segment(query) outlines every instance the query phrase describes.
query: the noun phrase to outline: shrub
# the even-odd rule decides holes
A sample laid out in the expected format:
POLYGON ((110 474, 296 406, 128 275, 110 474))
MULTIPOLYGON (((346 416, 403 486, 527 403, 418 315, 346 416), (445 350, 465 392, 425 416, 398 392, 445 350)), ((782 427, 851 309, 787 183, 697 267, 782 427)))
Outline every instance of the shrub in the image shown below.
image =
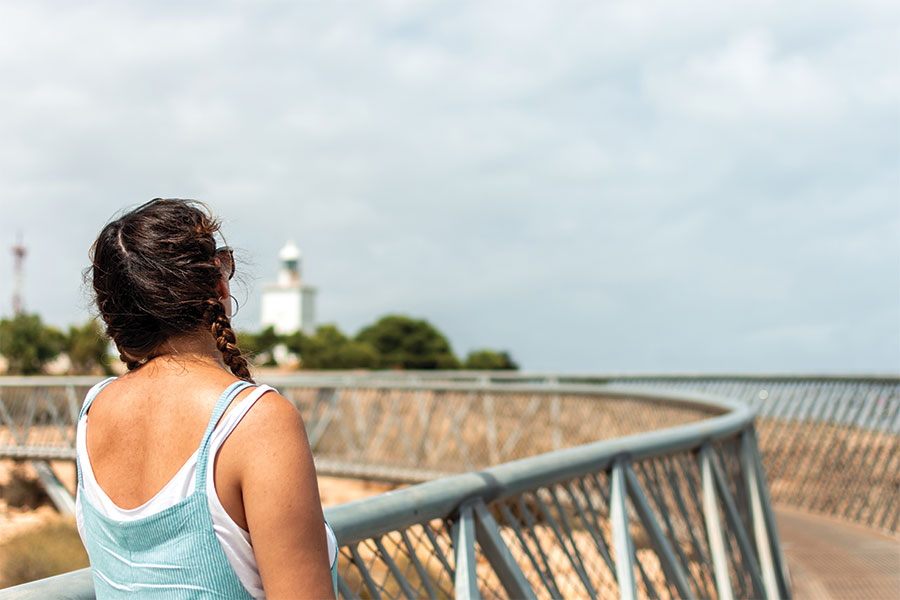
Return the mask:
POLYGON ((0 549, 0 583, 4 586, 13 586, 89 566, 88 558, 78 534, 74 520, 59 517, 17 535, 7 541, 0 549))
POLYGON ((517 370, 518 366, 507 351, 497 351, 489 349, 481 349, 470 352, 467 357, 464 364, 464 368, 476 370, 517 370))
POLYGON ((29 476, 21 465, 17 465, 11 472, 9 482, 0 489, 0 495, 6 502, 8 506, 16 508, 27 508, 34 509, 49 502, 49 498, 38 480, 29 476))

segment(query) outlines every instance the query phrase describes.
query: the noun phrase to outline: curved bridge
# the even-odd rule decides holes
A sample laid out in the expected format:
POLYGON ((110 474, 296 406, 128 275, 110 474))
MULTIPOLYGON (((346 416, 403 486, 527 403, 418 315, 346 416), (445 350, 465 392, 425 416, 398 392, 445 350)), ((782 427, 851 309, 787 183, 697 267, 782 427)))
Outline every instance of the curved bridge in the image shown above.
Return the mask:
MULTIPOLYGON (((764 415, 757 426, 774 495, 806 502, 805 508, 836 514, 890 530, 897 527, 898 380, 739 378, 576 378, 573 384, 555 376, 494 378, 453 374, 398 380, 394 374, 271 380, 304 413, 320 472, 405 481, 441 479, 325 511, 341 542, 341 594, 345 597, 498 596, 521 597, 789 597, 791 592, 769 501, 753 423, 753 405, 764 415), (809 497, 809 493, 846 485, 855 476, 858 493, 809 497), (745 400, 741 403, 678 390, 705 388, 745 400), (838 459, 854 466, 853 473, 818 472, 838 459)), ((81 397, 94 380, 8 380, 0 390, 0 455, 43 460, 72 457, 73 421, 81 397)), ((62 575, 67 590, 92 598, 89 574, 62 575)), ((53 579, 20 588, 17 593, 37 593, 53 579)))

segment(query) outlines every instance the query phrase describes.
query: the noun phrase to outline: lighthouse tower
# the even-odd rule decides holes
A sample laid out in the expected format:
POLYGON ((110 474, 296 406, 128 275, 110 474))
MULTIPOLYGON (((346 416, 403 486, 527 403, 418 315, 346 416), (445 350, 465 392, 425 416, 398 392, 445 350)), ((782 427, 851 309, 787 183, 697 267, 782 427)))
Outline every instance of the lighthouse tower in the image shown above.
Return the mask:
POLYGON ((262 307, 261 324, 262 328, 273 326, 277 334, 290 334, 300 330, 310 335, 315 332, 315 301, 316 291, 314 287, 303 284, 301 270, 302 254, 293 241, 289 241, 279 252, 280 266, 276 283, 265 286, 262 298, 262 307))

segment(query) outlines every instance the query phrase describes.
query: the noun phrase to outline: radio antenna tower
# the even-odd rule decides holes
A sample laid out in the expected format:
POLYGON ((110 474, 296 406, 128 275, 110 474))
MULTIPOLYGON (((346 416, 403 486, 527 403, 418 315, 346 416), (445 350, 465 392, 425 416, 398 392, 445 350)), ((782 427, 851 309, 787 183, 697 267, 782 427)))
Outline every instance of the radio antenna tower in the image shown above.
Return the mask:
POLYGON ((23 310, 22 292, 24 261, 27 252, 22 240, 22 235, 19 231, 17 242, 12 248, 14 259, 13 293, 12 298, 12 309, 15 316, 22 314, 23 310))

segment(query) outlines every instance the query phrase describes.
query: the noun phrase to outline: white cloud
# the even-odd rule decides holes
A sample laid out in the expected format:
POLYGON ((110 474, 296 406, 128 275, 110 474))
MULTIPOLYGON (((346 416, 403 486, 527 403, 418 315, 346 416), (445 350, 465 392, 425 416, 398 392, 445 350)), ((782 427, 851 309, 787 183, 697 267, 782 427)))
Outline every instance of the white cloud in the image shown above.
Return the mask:
POLYGON ((821 124, 840 115, 844 104, 843 94, 809 58, 800 54, 782 55, 771 33, 764 31, 751 31, 730 39, 724 48, 712 48, 708 55, 695 55, 681 65, 664 64, 648 74, 647 85, 650 93, 663 112, 683 112, 712 124, 719 120, 747 122, 772 121, 791 125, 806 124, 821 124))
MULTIPOLYGON (((898 208, 896 6, 892 3, 739 3, 581 2, 366 3, 312 6, 286 2, 173 4, 96 2, 62 7, 55 3, 0 6, 0 198, 3 214, 0 242, 8 246, 20 227, 29 245, 26 300, 57 324, 83 318, 76 299, 79 273, 94 235, 114 211, 158 195, 207 199, 225 219, 229 243, 245 249, 250 295, 237 322, 255 326, 257 285, 274 275, 276 250, 291 237, 304 249, 308 279, 320 288, 321 315, 352 331, 387 311, 406 311, 430 318, 450 335, 460 353, 473 346, 506 346, 527 368, 749 370, 888 368, 900 361, 900 339, 885 339, 884 330, 899 329, 897 280, 900 230, 898 208), (800 330, 825 327, 837 342, 814 351, 798 342, 792 351, 766 332, 800 330)), ((0 261, 0 281, 9 281, 9 260, 0 261)), ((7 307, 8 288, 0 286, 0 308, 7 307)))

